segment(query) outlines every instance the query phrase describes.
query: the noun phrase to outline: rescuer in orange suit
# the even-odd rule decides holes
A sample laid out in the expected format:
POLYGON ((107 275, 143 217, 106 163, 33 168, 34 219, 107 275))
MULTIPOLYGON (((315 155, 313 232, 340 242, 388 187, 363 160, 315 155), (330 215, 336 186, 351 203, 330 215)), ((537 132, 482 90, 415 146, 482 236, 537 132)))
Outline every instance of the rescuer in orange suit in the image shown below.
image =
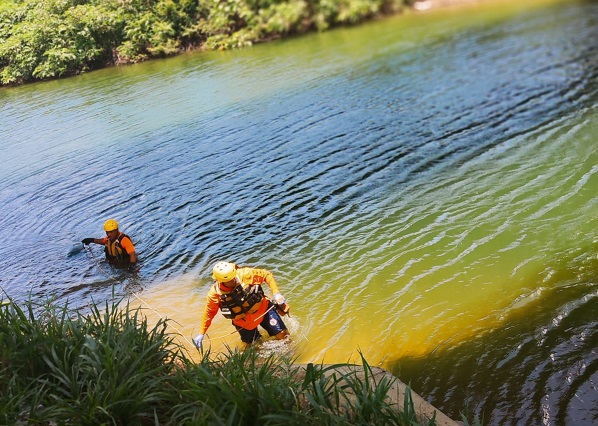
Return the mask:
POLYGON ((272 273, 268 270, 248 267, 238 267, 235 263, 225 262, 217 262, 213 268, 212 276, 215 282, 208 292, 206 302, 199 333, 193 340, 198 349, 202 348, 202 342, 206 333, 219 309, 226 318, 231 319, 241 338, 247 347, 261 337, 258 326, 260 326, 277 339, 284 339, 289 333, 286 326, 282 320, 281 315, 288 313, 289 308, 284 297, 280 292, 277 284, 272 273), (265 282, 273 294, 274 303, 266 297, 262 287, 265 282))
POLYGON ((107 262, 116 267, 122 269, 126 268, 131 272, 137 272, 137 255, 131 238, 127 235, 119 231, 117 220, 110 219, 105 222, 104 227, 106 234, 105 238, 86 238, 81 241, 85 245, 93 243, 105 246, 105 253, 107 262))

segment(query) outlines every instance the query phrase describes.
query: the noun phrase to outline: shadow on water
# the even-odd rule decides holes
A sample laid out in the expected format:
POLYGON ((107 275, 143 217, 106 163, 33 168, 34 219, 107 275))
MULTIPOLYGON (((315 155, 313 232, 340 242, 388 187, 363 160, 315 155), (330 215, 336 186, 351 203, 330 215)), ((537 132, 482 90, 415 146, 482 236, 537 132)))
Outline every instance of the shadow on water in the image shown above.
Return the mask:
POLYGON ((530 294, 524 294, 515 302, 502 319, 502 326, 454 347, 435 351, 427 356, 415 358, 404 357, 390 362, 391 370, 434 405, 453 418, 460 418, 463 407, 483 418, 485 424, 516 425, 596 425, 598 414, 593 407, 598 406, 598 320, 598 257, 595 248, 590 251, 580 250, 566 261, 557 261, 538 272, 539 283, 531 283, 530 288, 538 288, 530 294))

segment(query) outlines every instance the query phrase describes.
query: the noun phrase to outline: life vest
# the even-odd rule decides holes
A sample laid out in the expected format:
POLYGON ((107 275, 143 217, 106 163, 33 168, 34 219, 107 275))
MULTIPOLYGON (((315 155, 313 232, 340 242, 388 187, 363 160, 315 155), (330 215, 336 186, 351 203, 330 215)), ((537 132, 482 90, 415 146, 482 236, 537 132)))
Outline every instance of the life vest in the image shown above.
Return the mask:
POLYGON ((245 287, 241 284, 237 285, 231 292, 222 293, 217 282, 215 286, 216 291, 219 296, 219 307, 224 317, 228 319, 233 319, 241 317, 247 313, 259 307, 264 296, 264 292, 261 285, 249 285, 245 287))
POLYGON ((126 250, 121 246, 121 242, 123 238, 127 238, 130 240, 129 236, 123 233, 121 233, 116 240, 112 242, 108 239, 106 240, 104 249, 106 257, 109 263, 124 266, 128 265, 130 262, 130 257, 126 250))

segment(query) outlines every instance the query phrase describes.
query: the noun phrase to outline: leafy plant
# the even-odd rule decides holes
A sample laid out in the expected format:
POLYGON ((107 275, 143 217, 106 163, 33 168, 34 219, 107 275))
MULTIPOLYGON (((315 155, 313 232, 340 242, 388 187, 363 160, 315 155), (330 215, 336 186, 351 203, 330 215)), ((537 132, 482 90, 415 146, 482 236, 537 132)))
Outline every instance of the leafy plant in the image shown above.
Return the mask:
MULTIPOLYGON (((362 367, 345 364, 296 366, 290 358, 271 355, 264 358, 253 348, 242 352, 232 350, 214 357, 208 350, 196 365, 174 340, 175 336, 166 333, 167 319, 150 326, 140 309, 131 310, 128 304, 107 303, 102 308, 92 303, 85 313, 47 303, 40 306, 28 301, 23 309, 11 300, 0 306, 0 423, 5 424, 25 423, 94 425, 107 424, 217 424, 238 425, 253 424, 276 425, 419 425, 409 389, 406 393, 402 410, 387 396, 395 381, 385 376, 378 378, 362 356, 362 367)), ((434 425, 433 418, 423 424, 434 425)))
POLYGON ((174 54, 190 48, 225 49, 248 46, 258 42, 291 34, 303 33, 315 29, 322 31, 338 25, 354 24, 386 11, 396 11, 403 0, 207 0, 90 0, 0 0, 0 85, 17 84, 38 79, 46 79, 73 75, 108 65, 136 62, 174 54))
POLYGON ((0 308, 0 343, 3 347, 0 358, 5 387, 1 388, 0 398, 11 408, 4 413, 5 417, 19 413, 38 422, 51 420, 73 424, 130 423, 153 417, 155 408, 163 398, 179 355, 179 348, 166 333, 166 323, 161 321, 152 328, 138 310, 121 309, 115 304, 107 305, 102 312, 97 305, 92 305, 90 314, 69 311, 67 307, 59 309, 50 305, 36 308, 29 302, 26 312, 14 303, 0 308))

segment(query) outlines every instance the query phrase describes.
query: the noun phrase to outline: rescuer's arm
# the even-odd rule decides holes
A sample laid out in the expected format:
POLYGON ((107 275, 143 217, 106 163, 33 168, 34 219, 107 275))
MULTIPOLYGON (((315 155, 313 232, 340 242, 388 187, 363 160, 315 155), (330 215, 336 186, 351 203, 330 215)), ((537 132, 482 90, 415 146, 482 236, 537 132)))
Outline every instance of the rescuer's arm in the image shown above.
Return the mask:
POLYGON ((131 238, 124 237, 120 243, 122 247, 126 251, 129 256, 130 262, 129 269, 131 270, 135 270, 137 261, 138 260, 134 245, 130 239, 131 238))
POLYGON ((286 305, 286 301, 285 297, 281 293, 277 283, 272 273, 265 269, 253 268, 253 283, 260 283, 266 282, 268 285, 273 295, 274 302, 278 305, 282 306, 284 311, 288 311, 288 307, 286 305))
POLYGON ((215 289, 212 287, 208 293, 200 327, 200 331, 198 335, 193 339, 196 346, 199 350, 202 346, 202 342, 206 333, 219 309, 219 297, 216 293, 215 289))

